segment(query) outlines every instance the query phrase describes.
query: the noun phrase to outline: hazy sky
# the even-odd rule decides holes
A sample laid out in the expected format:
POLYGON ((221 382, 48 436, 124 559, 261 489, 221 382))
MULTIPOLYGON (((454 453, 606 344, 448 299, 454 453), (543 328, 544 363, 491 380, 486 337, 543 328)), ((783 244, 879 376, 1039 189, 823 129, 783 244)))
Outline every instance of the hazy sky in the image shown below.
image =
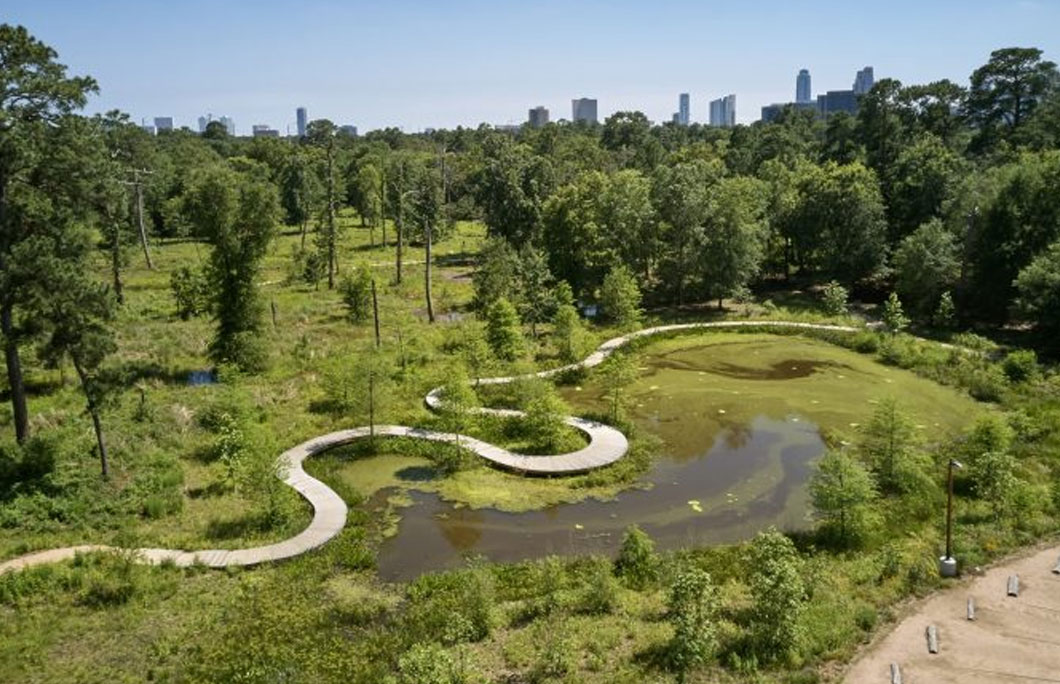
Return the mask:
POLYGON ((597 97, 601 118, 617 110, 640 109, 655 121, 669 120, 680 92, 691 92, 693 120, 706 121, 709 99, 736 93, 738 122, 758 120, 761 105, 794 99, 796 72, 804 67, 811 71, 814 93, 851 87, 856 69, 872 64, 878 79, 887 76, 910 83, 949 78, 960 83, 998 47, 1035 45, 1060 62, 1060 0, 827 1, 585 0, 452 0, 379 2, 304 0, 241 2, 237 0, 3 0, 0 21, 21 24, 56 50, 73 73, 95 76, 101 89, 90 110, 122 109, 136 118, 173 115, 176 124, 195 128, 199 114, 233 116, 242 135, 256 122, 293 130, 296 106, 307 106, 310 119, 324 117, 367 130, 394 124, 412 132, 427 127, 523 122, 530 107, 545 104, 554 119, 571 117, 571 97, 597 97))

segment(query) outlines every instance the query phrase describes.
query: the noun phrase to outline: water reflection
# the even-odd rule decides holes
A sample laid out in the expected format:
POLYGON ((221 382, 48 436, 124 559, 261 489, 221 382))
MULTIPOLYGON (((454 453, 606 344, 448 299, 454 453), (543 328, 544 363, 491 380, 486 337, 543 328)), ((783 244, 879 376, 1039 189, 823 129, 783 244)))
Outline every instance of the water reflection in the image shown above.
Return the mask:
MULTIPOLYGON (((825 448, 815 425, 799 415, 776 418, 759 415, 746 424, 727 426, 714 436, 709 448, 661 459, 644 479, 652 488, 623 492, 613 502, 587 501, 518 514, 489 509, 472 510, 445 503, 434 493, 410 492, 414 505, 403 510, 397 534, 383 543, 379 553, 379 574, 386 579, 406 579, 430 570, 459 566, 467 555, 483 555, 495 561, 512 561, 556 553, 616 552, 625 527, 635 522, 650 533, 661 549, 740 540, 769 525, 790 529, 806 525, 805 486, 812 462, 825 448)), ((372 502, 380 506, 388 493, 380 492, 372 502)))

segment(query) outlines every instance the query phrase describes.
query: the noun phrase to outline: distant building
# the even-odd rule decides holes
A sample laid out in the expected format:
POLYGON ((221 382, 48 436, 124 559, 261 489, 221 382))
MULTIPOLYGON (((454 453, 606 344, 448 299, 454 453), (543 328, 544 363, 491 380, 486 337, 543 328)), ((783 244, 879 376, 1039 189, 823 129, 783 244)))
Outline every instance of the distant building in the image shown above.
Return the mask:
POLYGON ((676 122, 680 125, 687 126, 690 124, 690 95, 687 93, 681 93, 679 96, 678 118, 676 122))
POLYGON ((172 117, 154 117, 154 127, 159 134, 163 131, 173 131, 174 126, 172 117))
POLYGON ((528 120, 529 125, 533 128, 540 128, 549 123, 549 110, 542 105, 529 109, 528 120))
POLYGON ((235 123, 233 119, 227 116, 221 116, 219 121, 224 127, 229 136, 236 136, 236 130, 235 123))
POLYGON ((269 125, 262 124, 252 125, 252 137, 279 137, 279 131, 270 127, 269 125))
POLYGON ((839 112, 846 112, 850 114, 856 114, 858 109, 857 102, 857 96, 853 90, 841 90, 839 91, 828 91, 824 94, 817 97, 817 111, 820 116, 826 117, 839 112))
POLYGON ((592 124, 598 123, 597 108, 597 100, 588 98, 572 99, 572 121, 576 123, 579 122, 586 122, 592 124))
POLYGON ((806 69, 801 69, 798 74, 796 85, 796 97, 795 101, 798 103, 808 103, 813 102, 810 72, 806 69))
POLYGON ((338 133, 351 137, 357 137, 358 133, 358 128, 354 125, 341 125, 338 129, 338 133))
POLYGON ((798 103, 776 103, 761 107, 761 120, 768 123, 777 119, 783 111, 787 109, 811 111, 816 114, 818 113, 818 103, 811 100, 810 102, 798 103))
POLYGON ((305 137, 307 125, 307 111, 305 107, 300 107, 296 109, 296 116, 297 134, 299 138, 305 137))
POLYGON ((207 125, 211 120, 210 115, 206 116, 199 116, 197 121, 198 125, 198 133, 205 133, 207 125))
POLYGON ((672 114, 672 118, 671 120, 673 124, 677 125, 681 125, 680 120, 681 122, 681 117, 680 112, 675 112, 672 114))
POLYGON ((514 134, 518 133, 522 126, 515 124, 496 124, 492 126, 494 130, 507 133, 514 134))
POLYGON ((710 102, 709 109, 709 121, 711 126, 720 127, 731 127, 735 125, 736 111, 736 97, 734 93, 710 102))
POLYGON ((152 125, 144 123, 145 124, 141 124, 141 129, 150 135, 155 135, 156 131, 155 127, 152 125))
POLYGON ((859 96, 868 93, 872 88, 875 82, 874 79, 873 67, 867 66, 857 72, 853 86, 853 90, 854 94, 859 96))

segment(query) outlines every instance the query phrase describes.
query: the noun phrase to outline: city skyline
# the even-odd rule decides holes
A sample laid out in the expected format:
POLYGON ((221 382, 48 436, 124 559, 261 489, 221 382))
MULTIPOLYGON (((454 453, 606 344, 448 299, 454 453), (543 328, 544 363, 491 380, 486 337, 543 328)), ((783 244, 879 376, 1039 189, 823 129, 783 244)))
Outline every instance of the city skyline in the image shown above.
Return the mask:
POLYGON ((737 93, 741 103, 737 124, 754 122, 761 106, 790 100, 792 74, 808 67, 819 92, 851 88, 850 75, 864 64, 905 83, 926 83, 946 77, 965 86, 970 73, 989 58, 991 50, 1015 45, 1040 47, 1050 59, 1058 59, 1054 27, 1060 24, 1060 4, 1042 1, 894 3, 887 7, 852 10, 834 1, 796 7, 778 3, 752 10, 682 1, 662 3, 667 11, 640 3, 589 3, 575 7, 550 1, 489 11, 485 2, 459 1, 439 5, 417 2, 336 4, 310 0, 295 13, 282 3, 264 0, 251 7, 189 0, 178 9, 111 0, 89 6, 60 0, 17 0, 5 9, 5 21, 23 24, 58 52, 72 73, 92 75, 102 90, 89 100, 89 113, 119 108, 138 121, 172 116, 175 126, 195 129, 198 116, 208 111, 225 111, 247 135, 250 122, 265 122, 284 133, 296 130, 295 107, 305 106, 315 117, 356 124, 363 131, 392 125, 411 132, 427 128, 523 123, 529 107, 541 105, 553 112, 567 113, 570 99, 586 92, 598 100, 600 121, 616 111, 639 109, 655 122, 670 121, 677 93, 692 94, 692 121, 707 121, 706 103, 718 93, 737 93), (439 26, 464 50, 432 47, 439 26), (373 55, 373 60, 355 60, 345 47, 355 31, 360 52, 373 55), (667 58, 674 43, 688 45, 688 53, 679 63, 667 58), (712 41, 695 39, 703 30, 711 31, 712 41), (209 50, 193 50, 195 44, 211 45, 209 50))

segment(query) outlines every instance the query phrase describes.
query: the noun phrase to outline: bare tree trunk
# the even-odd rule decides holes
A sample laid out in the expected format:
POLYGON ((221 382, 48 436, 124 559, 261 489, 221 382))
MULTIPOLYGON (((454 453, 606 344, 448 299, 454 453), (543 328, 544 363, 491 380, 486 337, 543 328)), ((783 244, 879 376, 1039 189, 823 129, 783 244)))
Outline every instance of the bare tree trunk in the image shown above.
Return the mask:
POLYGON ((386 242, 386 190, 385 163, 382 170, 381 168, 382 181, 380 185, 380 194, 379 199, 380 203, 379 208, 380 225, 382 233, 381 238, 382 236, 381 246, 385 248, 386 242))
POLYGON ((371 284, 372 299, 373 305, 374 324, 376 348, 380 348, 381 344, 380 327, 379 313, 377 297, 376 284, 374 279, 372 279, 371 284))
POLYGON ((370 439, 370 443, 373 449, 375 445, 374 436, 375 438, 374 421, 374 369, 369 371, 369 417, 370 439))
POLYGON ((138 177, 135 186, 136 190, 137 208, 139 235, 147 266, 149 270, 153 270, 153 264, 150 256, 144 221, 143 210, 143 201, 142 186, 138 177))
POLYGON ((4 350, 8 381, 10 390, 16 438, 19 444, 24 444, 29 434, 27 401, 16 334, 14 329, 11 304, 7 303, 0 307, 0 331, 3 335, 4 350))
POLYGON ((429 323, 434 323, 435 321, 431 292, 431 270, 432 230, 432 225, 428 222, 425 228, 426 245, 425 282, 425 292, 429 323))
POLYGON ((123 285, 120 272, 121 263, 120 244, 120 232, 119 227, 115 221, 113 228, 114 232, 111 247, 111 261, 113 281, 116 299, 119 305, 124 304, 123 285))
POLYGON ((327 207, 328 233, 327 240, 328 262, 328 290, 334 289, 336 262, 336 256, 335 252, 336 246, 335 206, 333 164, 334 157, 333 148, 333 142, 329 142, 327 154, 327 207))
POLYGON ((397 239, 396 264, 396 278, 395 282, 400 285, 402 281, 403 251, 403 225, 404 221, 403 212, 403 207, 404 199, 403 195, 398 195, 398 209, 396 217, 395 228, 397 239))
POLYGON ((101 465, 101 474, 104 479, 109 478, 109 462, 98 408, 90 389, 90 382, 85 371, 75 355, 72 360, 79 377, 93 423, 101 465))

